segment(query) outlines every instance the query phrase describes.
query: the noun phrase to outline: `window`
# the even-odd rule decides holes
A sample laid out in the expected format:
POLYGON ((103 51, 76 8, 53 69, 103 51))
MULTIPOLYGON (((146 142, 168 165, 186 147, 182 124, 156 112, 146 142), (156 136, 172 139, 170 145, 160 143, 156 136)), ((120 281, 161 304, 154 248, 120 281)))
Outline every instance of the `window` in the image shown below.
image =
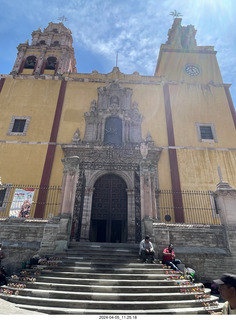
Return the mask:
POLYGON ((8 130, 7 135, 25 136, 27 132, 29 125, 29 124, 31 117, 19 117, 13 116, 11 120, 11 122, 8 130))
POLYGON ((203 139, 211 139, 211 140, 213 139, 213 135, 212 131, 211 126, 200 126, 200 131, 202 140, 203 139))
POLYGON ((120 118, 116 117, 111 117, 106 119, 104 137, 104 144, 107 145, 112 145, 121 146, 122 144, 122 121, 120 118))
POLYGON ((12 132, 24 132, 24 128, 25 126, 26 120, 22 120, 16 119, 13 126, 12 132))
POLYGON ((214 124, 210 123, 196 123, 198 139, 199 142, 218 142, 217 140, 216 133, 215 129, 214 124))

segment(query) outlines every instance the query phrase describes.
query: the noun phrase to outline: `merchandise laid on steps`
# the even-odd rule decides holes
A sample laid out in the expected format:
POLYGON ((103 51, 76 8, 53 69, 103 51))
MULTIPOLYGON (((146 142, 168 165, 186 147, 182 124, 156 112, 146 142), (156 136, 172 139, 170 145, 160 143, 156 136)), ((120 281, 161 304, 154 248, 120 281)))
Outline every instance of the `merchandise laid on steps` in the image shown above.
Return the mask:
POLYGON ((192 283, 179 273, 167 268, 158 261, 154 264, 149 263, 143 264, 138 257, 138 244, 104 243, 91 243, 73 242, 67 251, 57 256, 53 256, 39 264, 27 269, 23 269, 19 275, 13 275, 6 286, 1 287, 0 297, 12 303, 21 308, 51 314, 69 314, 73 315, 106 314, 181 314, 207 314, 220 311, 222 306, 218 303, 218 297, 210 296, 210 289, 205 289, 202 283, 192 283))

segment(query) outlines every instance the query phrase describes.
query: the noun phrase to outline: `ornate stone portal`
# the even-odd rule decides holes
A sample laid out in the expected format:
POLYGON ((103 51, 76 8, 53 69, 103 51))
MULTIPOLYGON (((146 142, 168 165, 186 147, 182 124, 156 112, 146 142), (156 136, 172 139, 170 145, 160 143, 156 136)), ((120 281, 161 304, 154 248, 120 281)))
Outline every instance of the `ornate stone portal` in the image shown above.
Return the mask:
MULTIPOLYGON (((132 89, 122 87, 116 80, 105 87, 98 88, 98 101, 92 101, 89 112, 85 113, 86 128, 83 141, 81 140, 79 130, 76 130, 71 144, 62 145, 65 157, 63 161, 65 168, 63 181, 68 183, 63 183, 63 193, 62 208, 68 208, 68 194, 74 201, 72 224, 72 240, 83 241, 100 241, 99 231, 110 235, 113 231, 124 233, 116 238, 121 242, 139 242, 141 235, 141 220, 145 217, 158 218, 156 205, 157 199, 156 192, 158 185, 157 165, 161 152, 160 148, 155 147, 150 134, 142 141, 141 128, 142 116, 139 112, 137 102, 132 103, 132 89), (117 220, 119 203, 119 198, 111 201, 116 201, 116 206, 110 204, 113 209, 99 216, 103 223, 91 225, 91 218, 95 216, 92 205, 95 184, 101 177, 110 177, 115 175, 122 179, 126 185, 127 203, 126 221, 118 228, 121 222, 117 220), (66 177, 76 171, 77 186, 75 190, 73 179, 66 177), (68 163, 76 165, 68 170, 68 163), (107 230, 112 225, 113 230, 107 230), (71 186, 68 185, 71 180, 71 186)), ((113 237, 105 237, 103 241, 115 241, 113 237)), ((103 196, 101 189, 98 195, 103 196)), ((102 204, 105 199, 100 199, 102 204)))

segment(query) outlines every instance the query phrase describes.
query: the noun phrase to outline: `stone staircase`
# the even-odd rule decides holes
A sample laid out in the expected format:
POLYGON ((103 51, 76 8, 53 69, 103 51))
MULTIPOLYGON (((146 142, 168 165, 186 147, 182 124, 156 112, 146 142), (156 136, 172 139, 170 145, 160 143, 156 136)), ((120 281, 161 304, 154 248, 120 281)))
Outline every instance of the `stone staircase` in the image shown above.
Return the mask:
POLYGON ((32 268, 22 270, 20 278, 10 279, 7 286, 2 287, 2 292, 0 297, 13 303, 18 307, 48 314, 92 315, 119 314, 127 315, 132 314, 138 315, 145 314, 149 315, 154 314, 207 314, 212 310, 217 311, 221 309, 218 303, 218 298, 210 295, 210 290, 204 288, 201 283, 194 284, 185 279, 181 279, 179 273, 173 273, 171 269, 164 268, 157 260, 155 264, 144 264, 139 261, 137 244, 88 243, 76 242, 71 244, 67 252, 51 258, 46 265, 39 265, 32 268))

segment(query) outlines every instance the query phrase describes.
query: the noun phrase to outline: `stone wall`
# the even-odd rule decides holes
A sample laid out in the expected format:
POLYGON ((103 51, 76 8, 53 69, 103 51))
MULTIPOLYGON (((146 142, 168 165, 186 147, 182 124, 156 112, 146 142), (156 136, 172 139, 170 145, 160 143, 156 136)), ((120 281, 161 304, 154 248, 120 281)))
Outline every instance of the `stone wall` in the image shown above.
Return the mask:
POLYGON ((8 275, 20 271, 22 263, 30 259, 33 255, 38 254, 41 256, 50 255, 56 252, 60 252, 67 248, 69 240, 71 224, 70 221, 70 216, 65 214, 50 220, 45 220, 10 218, 0 218, 0 241, 3 245, 3 249, 6 255, 6 258, 2 260, 2 265, 6 268, 8 275))
POLYGON ((168 246, 169 243, 173 243, 176 256, 179 259, 188 267, 190 267, 196 270, 196 281, 209 282, 219 277, 225 272, 232 272, 236 273, 235 267, 236 263, 236 240, 234 227, 226 227, 222 225, 188 225, 159 223, 150 219, 143 223, 146 227, 145 230, 149 233, 153 241, 158 258, 162 261, 162 253, 164 248, 168 246))

